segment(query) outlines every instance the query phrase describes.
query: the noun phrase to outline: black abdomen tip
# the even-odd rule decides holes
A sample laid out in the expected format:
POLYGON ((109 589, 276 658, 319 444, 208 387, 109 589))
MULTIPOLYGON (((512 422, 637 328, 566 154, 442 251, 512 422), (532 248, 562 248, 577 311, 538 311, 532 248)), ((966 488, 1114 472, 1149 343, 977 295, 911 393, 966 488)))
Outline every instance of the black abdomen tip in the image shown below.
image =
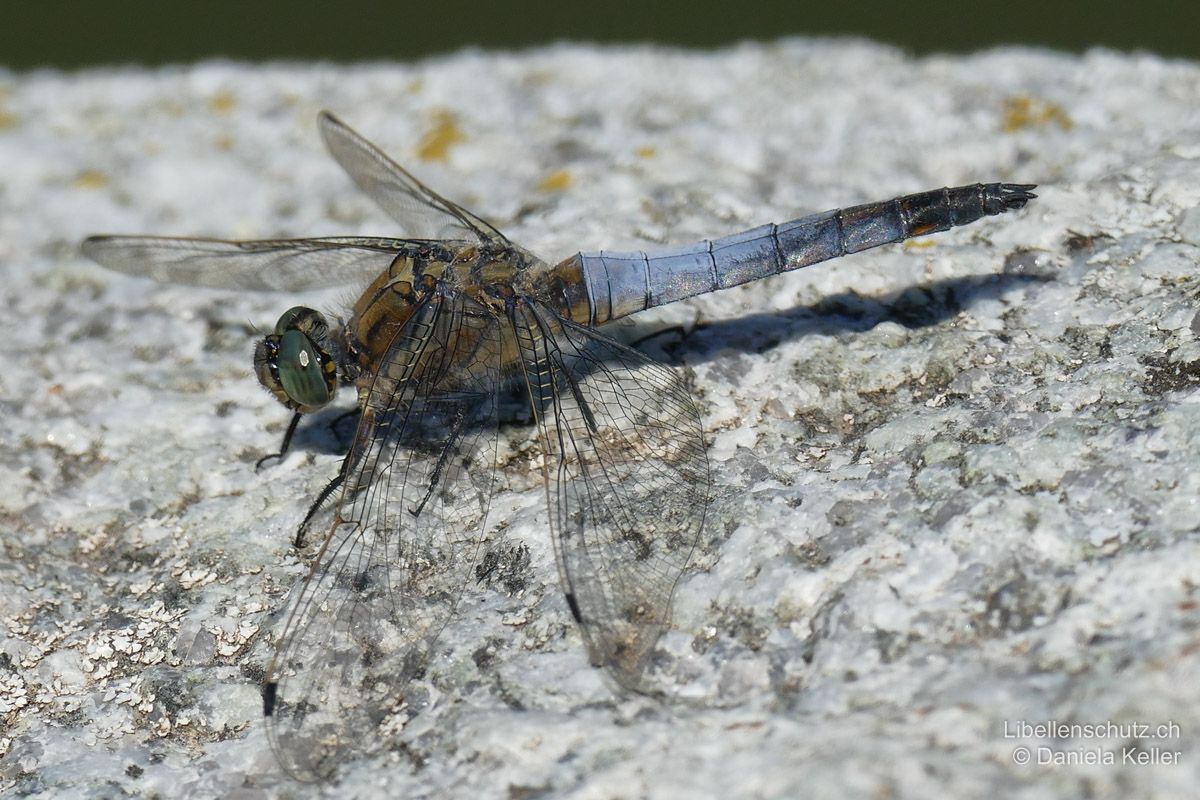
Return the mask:
POLYGON ((1038 185, 1034 184, 990 184, 985 187, 985 207, 988 214, 999 214, 1005 211, 1023 208, 1027 202, 1038 197, 1032 191, 1038 185))

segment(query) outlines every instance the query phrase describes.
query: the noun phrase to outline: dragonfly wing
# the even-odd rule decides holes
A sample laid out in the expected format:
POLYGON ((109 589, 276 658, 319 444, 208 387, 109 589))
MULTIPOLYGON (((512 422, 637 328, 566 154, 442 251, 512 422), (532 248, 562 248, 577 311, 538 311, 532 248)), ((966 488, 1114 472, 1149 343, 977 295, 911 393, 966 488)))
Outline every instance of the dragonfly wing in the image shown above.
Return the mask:
POLYGON ((105 235, 88 237, 80 246, 84 255, 107 268, 128 274, 167 282, 210 288, 254 290, 300 290, 321 288, 371 280, 390 265, 398 253, 417 244, 408 240, 364 237, 342 237, 248 241, 237 242, 214 239, 143 236, 105 235))
POLYGON ((360 189, 372 199, 381 209, 401 225, 405 235, 417 238, 442 239, 448 238, 507 243, 507 239, 489 223, 428 188, 379 149, 327 111, 322 111, 317 120, 328 150, 360 189))
POLYGON ((397 334, 367 396, 352 446, 343 466, 344 479, 337 514, 308 577, 289 599, 284 626, 263 687, 269 738, 284 768, 296 778, 311 780, 327 777, 349 753, 369 750, 381 722, 400 707, 404 685, 422 673, 432 647, 473 575, 477 556, 488 531, 487 516, 496 478, 498 396, 503 332, 496 319, 461 295, 428 299, 397 334))
POLYGON ((698 411, 678 374, 639 352, 561 318, 545 307, 528 301, 517 309, 515 326, 535 410, 546 445, 550 514, 560 570, 571 609, 583 631, 593 662, 604 667, 625 689, 654 693, 645 676, 646 663, 654 644, 669 624, 671 597, 700 536, 710 496, 710 478, 698 411))

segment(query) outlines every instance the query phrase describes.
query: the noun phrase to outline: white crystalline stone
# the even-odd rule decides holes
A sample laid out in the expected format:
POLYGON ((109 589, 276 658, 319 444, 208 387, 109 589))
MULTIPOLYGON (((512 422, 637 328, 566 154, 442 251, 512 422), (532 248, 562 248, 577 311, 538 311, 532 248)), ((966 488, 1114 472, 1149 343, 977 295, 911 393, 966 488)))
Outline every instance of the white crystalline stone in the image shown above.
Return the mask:
POLYGON ((1158 316, 1157 327, 1162 330, 1169 331, 1175 331, 1189 328, 1197 313, 1197 302, 1181 302, 1165 307, 1158 316))
POLYGON ((7 713, 24 707, 28 701, 26 695, 26 683, 17 675, 11 674, 0 679, 0 713, 7 713))
POLYGON ((46 434, 45 441, 56 448, 60 448, 71 455, 78 456, 82 455, 88 451, 93 443, 90 432, 73 420, 65 419, 60 421, 46 434))
POLYGON ((528 620, 528 609, 523 609, 504 615, 500 618, 501 623, 506 625, 517 626, 525 624, 528 620))
POLYGON ((250 640, 258 631, 260 627, 258 624, 250 620, 243 620, 238 624, 236 633, 238 640, 244 642, 250 640))
POLYGON ((1200 245, 1200 206, 1195 206, 1185 210, 1178 218, 1177 227, 1178 234, 1183 241, 1193 245, 1200 245))
POLYGON ((185 589, 193 589, 199 586, 203 586, 216 580, 216 574, 209 570, 195 570, 189 569, 183 571, 179 576, 179 582, 181 587, 185 589))
POLYGON ((1143 275, 1166 279, 1183 279, 1196 276, 1197 265, 1200 261, 1200 246, 1188 244, 1168 244, 1157 245, 1138 265, 1143 275))
POLYGON ((115 653, 115 649, 109 639, 91 641, 84 650, 92 660, 111 658, 115 653))

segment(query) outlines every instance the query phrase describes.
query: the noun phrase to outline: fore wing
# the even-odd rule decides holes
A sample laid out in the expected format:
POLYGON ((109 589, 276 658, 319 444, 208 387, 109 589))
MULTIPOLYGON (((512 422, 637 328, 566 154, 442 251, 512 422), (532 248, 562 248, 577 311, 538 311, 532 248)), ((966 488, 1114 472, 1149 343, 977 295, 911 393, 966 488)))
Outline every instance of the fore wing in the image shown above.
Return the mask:
POLYGON ((400 252, 421 244, 410 240, 367 237, 342 237, 245 241, 239 242, 214 239, 115 235, 87 237, 80 248, 86 256, 105 267, 131 275, 153 278, 158 281, 210 288, 254 290, 301 290, 322 288, 371 280, 388 267, 400 252))
POLYGON ((489 530, 487 516, 496 481, 497 409, 503 331, 497 320, 460 295, 427 300, 395 337, 369 391, 351 450, 344 463, 342 494, 333 523, 306 580, 291 595, 277 649, 263 686, 269 738, 284 768, 296 778, 311 780, 327 777, 350 752, 369 751, 380 723, 401 706, 404 685, 423 670, 430 651, 472 576, 480 547, 489 530))
POLYGON ((507 243, 507 239, 489 223, 428 188, 376 147, 329 112, 323 110, 318 117, 319 128, 329 152, 362 191, 399 224, 405 235, 417 238, 441 239, 446 238, 507 243))
POLYGON ((647 693, 657 693, 645 673, 653 646, 669 624, 672 595, 702 531, 710 493, 709 474, 698 411, 676 372, 589 329, 559 318, 546 307, 527 301, 516 310, 514 322, 537 419, 546 444, 550 516, 560 570, 571 609, 582 630, 594 663, 604 667, 624 688, 647 693))

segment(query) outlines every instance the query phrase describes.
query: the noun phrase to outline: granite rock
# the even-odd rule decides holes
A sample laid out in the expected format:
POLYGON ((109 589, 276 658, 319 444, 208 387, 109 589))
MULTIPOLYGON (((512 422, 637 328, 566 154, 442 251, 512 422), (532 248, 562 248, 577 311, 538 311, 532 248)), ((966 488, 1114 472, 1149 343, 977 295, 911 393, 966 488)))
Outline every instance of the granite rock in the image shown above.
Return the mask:
POLYGON ((472 52, 411 64, 236 64, 0 74, 0 295, 8 343, 0 376, 0 792, 61 797, 677 797, 1185 797, 1200 781, 1200 637, 1200 66, 1099 50, 1078 56, 1018 48, 919 59, 867 42, 793 40, 704 52, 564 45, 514 54, 472 52), (305 569, 290 540, 308 502, 334 474, 345 438, 332 411, 313 416, 283 463, 256 473, 255 461, 277 445, 288 414, 253 382, 250 341, 298 300, 338 310, 353 291, 288 296, 205 291, 112 275, 82 259, 76 246, 90 232, 134 232, 242 237, 397 233, 322 153, 313 118, 329 107, 424 178, 542 256, 685 242, 926 188, 994 180, 1039 183, 1039 199, 1020 212, 683 303, 638 324, 658 331, 643 349, 685 371, 701 405, 717 495, 701 554, 677 592, 674 622, 656 663, 683 699, 670 704, 618 693, 590 666, 557 583, 541 486, 516 482, 492 506, 530 555, 521 583, 473 590, 400 718, 329 787, 296 785, 280 773, 263 734, 258 684, 272 651, 273 613, 305 569), (1103 726, 1059 736, 1038 726, 1056 722, 1103 726))

